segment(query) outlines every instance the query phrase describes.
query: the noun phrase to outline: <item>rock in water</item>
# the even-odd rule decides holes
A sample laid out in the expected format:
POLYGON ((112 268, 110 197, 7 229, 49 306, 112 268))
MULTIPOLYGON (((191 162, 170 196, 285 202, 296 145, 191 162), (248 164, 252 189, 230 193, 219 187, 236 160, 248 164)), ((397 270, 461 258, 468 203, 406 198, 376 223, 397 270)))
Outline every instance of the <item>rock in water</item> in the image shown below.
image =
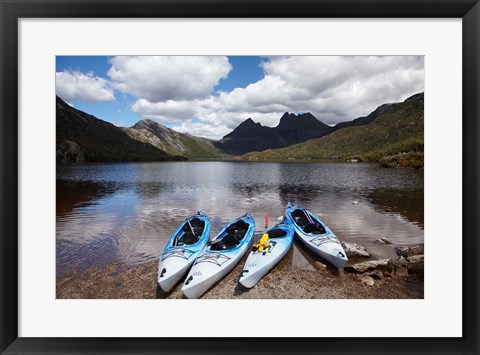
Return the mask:
POLYGON ((402 256, 406 258, 410 257, 414 255, 423 255, 424 253, 424 244, 413 244, 411 245, 403 246, 394 248, 396 249, 396 251, 397 255, 402 256))
POLYGON ((369 276, 365 276, 361 279, 361 283, 366 285, 369 286, 373 286, 375 282, 373 278, 369 276))
POLYGON ((340 242, 343 247, 348 257, 370 257, 371 255, 367 250, 367 249, 362 246, 358 245, 354 243, 340 242))
POLYGON ((378 238, 380 239, 376 239, 374 242, 374 243, 379 244, 391 244, 391 242, 385 238, 378 238))
POLYGON ((77 162, 81 162, 85 161, 85 155, 83 149, 76 143, 72 141, 66 140, 62 143, 57 145, 56 152, 56 161, 66 163, 77 162))
POLYGON ((373 270, 381 270, 386 271, 391 273, 395 270, 395 266, 391 259, 382 259, 380 260, 372 260, 359 263, 349 266, 345 266, 345 270, 350 272, 363 273, 373 270))

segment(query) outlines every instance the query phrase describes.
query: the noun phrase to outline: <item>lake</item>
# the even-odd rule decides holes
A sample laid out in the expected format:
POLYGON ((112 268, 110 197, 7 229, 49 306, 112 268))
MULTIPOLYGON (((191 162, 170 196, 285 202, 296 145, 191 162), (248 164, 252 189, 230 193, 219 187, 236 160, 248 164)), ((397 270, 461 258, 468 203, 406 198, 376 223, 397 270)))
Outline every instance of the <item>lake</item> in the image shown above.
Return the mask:
MULTIPOLYGON (((269 228, 275 224, 277 218, 284 215, 286 203, 292 201, 302 205, 321 218, 341 241, 354 242, 366 247, 375 258, 395 257, 394 245, 424 242, 424 180, 423 171, 381 168, 371 164, 324 162, 269 162, 191 161, 185 162, 88 164, 57 165, 57 183, 56 210, 56 268, 58 276, 92 267, 100 267, 112 263, 138 264, 157 259, 170 236, 180 223, 199 210, 205 212, 212 220, 212 237, 229 221, 250 211, 255 219, 258 238, 263 232, 265 215, 269 215, 269 228), (391 241, 393 245, 377 245, 374 240, 383 237, 391 241)), ((314 257, 296 242, 294 246, 292 261, 294 267, 313 269, 314 257)))

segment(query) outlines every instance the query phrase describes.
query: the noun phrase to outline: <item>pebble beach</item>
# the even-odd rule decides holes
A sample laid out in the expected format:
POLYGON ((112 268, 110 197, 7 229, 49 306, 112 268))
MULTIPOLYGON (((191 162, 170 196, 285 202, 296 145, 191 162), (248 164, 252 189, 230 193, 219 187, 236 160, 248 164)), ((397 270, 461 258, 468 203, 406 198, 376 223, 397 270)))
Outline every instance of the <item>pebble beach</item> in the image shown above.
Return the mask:
MULTIPOLYGON (((304 253, 309 264, 309 269, 292 265, 293 247, 276 267, 272 270, 251 289, 244 288, 238 282, 246 257, 224 278, 210 288, 201 298, 206 299, 422 299, 424 295, 423 266, 423 244, 420 250, 406 246, 403 251, 399 251, 397 258, 383 260, 379 264, 378 260, 358 256, 350 257, 347 266, 340 271, 319 258, 309 254, 296 242, 294 246, 304 253)), ((182 282, 178 283, 170 293, 164 293, 157 284, 158 260, 139 265, 111 264, 101 268, 93 268, 57 277, 56 290, 57 299, 185 299, 181 291, 182 282)))

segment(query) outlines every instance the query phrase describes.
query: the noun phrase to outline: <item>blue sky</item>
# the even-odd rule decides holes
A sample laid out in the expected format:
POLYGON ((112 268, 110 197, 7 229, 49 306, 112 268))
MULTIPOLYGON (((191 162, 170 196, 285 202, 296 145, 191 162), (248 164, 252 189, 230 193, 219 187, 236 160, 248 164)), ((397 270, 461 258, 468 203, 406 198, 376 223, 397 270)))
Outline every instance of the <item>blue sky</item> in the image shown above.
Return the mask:
POLYGON ((424 90, 424 56, 298 56, 286 57, 230 56, 57 56, 56 61, 56 94, 76 108, 119 126, 131 126, 141 119, 151 119, 179 131, 218 140, 248 118, 267 126, 275 126, 284 112, 310 112, 323 122, 330 125, 367 115, 382 103, 402 101, 414 94, 424 90))
MULTIPOLYGON (((117 93, 114 94, 115 98, 114 102, 104 101, 96 101, 90 102, 75 98, 66 101, 76 108, 117 125, 129 127, 145 117, 131 110, 131 105, 136 101, 136 97, 127 93, 117 93)), ((227 57, 233 68, 227 78, 222 78, 214 88, 212 95, 217 95, 221 91, 230 91, 236 88, 243 88, 259 80, 263 77, 263 71, 260 66, 263 58, 256 56, 227 57)), ((108 80, 107 73, 111 66, 108 56, 56 56, 56 71, 61 72, 66 71, 70 72, 91 73, 96 77, 100 77, 108 80)), ((165 126, 174 127, 175 125, 171 123, 165 122, 165 126)), ((194 123, 200 120, 195 117, 191 117, 194 123)))

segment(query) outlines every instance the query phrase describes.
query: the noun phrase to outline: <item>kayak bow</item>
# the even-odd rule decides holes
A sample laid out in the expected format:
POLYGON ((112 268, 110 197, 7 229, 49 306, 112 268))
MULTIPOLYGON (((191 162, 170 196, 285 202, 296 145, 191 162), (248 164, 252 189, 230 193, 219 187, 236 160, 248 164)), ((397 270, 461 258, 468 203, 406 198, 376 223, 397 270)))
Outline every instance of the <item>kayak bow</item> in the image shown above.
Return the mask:
POLYGON ((195 215, 190 217, 177 228, 167 243, 160 258, 158 273, 158 283, 164 292, 169 292, 187 271, 194 262, 197 255, 205 246, 209 240, 211 225, 209 218, 200 211, 195 215))
POLYGON ((196 259, 186 279, 182 288, 183 294, 188 298, 198 298, 202 295, 213 285, 233 269, 245 254, 252 242, 255 226, 255 222, 252 216, 248 213, 234 220, 224 227, 200 253, 196 259))
POLYGON ((286 217, 294 227, 296 233, 300 240, 313 252, 329 262, 339 269, 344 267, 348 259, 342 246, 335 235, 322 220, 301 206, 288 202, 286 209, 286 217))

